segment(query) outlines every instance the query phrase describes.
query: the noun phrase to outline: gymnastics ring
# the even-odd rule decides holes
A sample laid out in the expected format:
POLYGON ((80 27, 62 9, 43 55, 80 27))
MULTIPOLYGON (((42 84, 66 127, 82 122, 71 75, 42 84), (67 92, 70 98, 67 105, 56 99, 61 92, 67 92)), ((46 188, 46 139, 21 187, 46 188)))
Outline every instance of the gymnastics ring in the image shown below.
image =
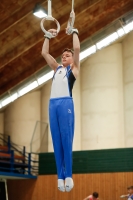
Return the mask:
MULTIPOLYGON (((55 22, 57 26, 57 34, 59 33, 60 29, 60 25, 58 21, 54 18, 52 16, 48 16, 42 19, 40 24, 42 31, 46 34, 49 32, 45 30, 47 29, 45 29, 43 23, 45 22, 43 21, 50 20, 51 20, 55 22)), ((52 39, 53 38, 57 36, 56 34, 56 36, 52 35, 52 39)))
MULTIPOLYGON (((47 35, 49 32, 45 30, 44 26, 43 25, 44 21, 49 20, 54 21, 56 23, 57 27, 57 34, 59 33, 60 29, 60 25, 58 21, 54 18, 52 17, 52 13, 51 9, 52 11, 51 6, 51 0, 48 0, 48 16, 43 18, 41 21, 40 25, 43 32, 47 35)), ((52 38, 56 37, 57 35, 53 35, 52 33, 52 38)))

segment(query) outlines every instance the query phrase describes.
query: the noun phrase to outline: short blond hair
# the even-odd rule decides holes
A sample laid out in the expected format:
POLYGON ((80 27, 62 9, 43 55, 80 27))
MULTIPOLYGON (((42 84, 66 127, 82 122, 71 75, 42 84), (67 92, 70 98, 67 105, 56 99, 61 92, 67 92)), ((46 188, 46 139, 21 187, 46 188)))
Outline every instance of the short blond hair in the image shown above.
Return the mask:
POLYGON ((73 50, 69 49, 70 48, 66 48, 61 52, 63 53, 67 51, 67 52, 71 52, 73 56, 74 53, 73 50))

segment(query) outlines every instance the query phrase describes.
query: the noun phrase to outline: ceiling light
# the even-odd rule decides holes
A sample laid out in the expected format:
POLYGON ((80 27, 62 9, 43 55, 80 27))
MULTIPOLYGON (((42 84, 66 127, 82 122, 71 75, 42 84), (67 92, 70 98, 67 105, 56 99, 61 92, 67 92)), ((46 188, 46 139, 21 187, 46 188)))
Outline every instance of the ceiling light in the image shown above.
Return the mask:
POLYGON ((18 91, 19 92, 19 96, 21 96, 36 88, 37 86, 38 88, 38 84, 37 81, 35 81, 31 83, 25 87, 18 91))
POLYGON ((41 4, 36 4, 35 8, 33 10, 33 14, 38 17, 41 18, 43 18, 47 16, 47 12, 44 8, 39 5, 41 4))
POLYGON ((52 71, 39 78, 38 77, 38 81, 39 85, 40 85, 45 82, 49 80, 53 77, 54 71, 53 69, 52 71))
POLYGON ((87 57, 88 56, 96 52, 96 46, 94 45, 88 48, 82 52, 80 54, 80 61, 87 57))
POLYGON ((6 98, 1 102, 2 106, 2 107, 7 105, 7 104, 11 103, 11 98, 9 97, 7 98, 6 98))
POLYGON ((121 37, 125 34, 125 33, 123 28, 119 28, 117 31, 118 36, 121 37))
POLYGON ((125 32, 126 33, 127 33, 133 30, 133 22, 130 22, 130 23, 126 25, 123 27, 125 32))
POLYGON ((102 40, 96 44, 98 50, 99 49, 100 49, 107 46, 111 43, 115 41, 117 38, 118 40, 118 35, 115 31, 114 33, 106 37, 102 40))
POLYGON ((12 102, 18 98, 18 93, 17 92, 15 93, 10 96, 11 98, 11 100, 12 102))

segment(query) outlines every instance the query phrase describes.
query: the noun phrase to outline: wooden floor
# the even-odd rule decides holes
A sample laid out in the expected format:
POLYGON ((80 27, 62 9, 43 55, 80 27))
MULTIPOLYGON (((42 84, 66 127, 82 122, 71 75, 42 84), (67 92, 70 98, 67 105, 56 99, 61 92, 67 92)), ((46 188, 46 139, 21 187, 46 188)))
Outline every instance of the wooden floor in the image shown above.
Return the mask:
POLYGON ((74 174, 73 177, 75 186, 74 187, 72 191, 68 193, 66 192, 63 193, 57 190, 57 179, 56 175, 51 175, 39 176, 37 180, 13 180, 7 181, 8 187, 9 200, 82 200, 87 196, 91 194, 92 192, 97 191, 101 200, 120 200, 120 195, 128 193, 127 192, 127 186, 133 185, 133 172, 126 172, 122 173, 111 173, 79 174, 74 174))

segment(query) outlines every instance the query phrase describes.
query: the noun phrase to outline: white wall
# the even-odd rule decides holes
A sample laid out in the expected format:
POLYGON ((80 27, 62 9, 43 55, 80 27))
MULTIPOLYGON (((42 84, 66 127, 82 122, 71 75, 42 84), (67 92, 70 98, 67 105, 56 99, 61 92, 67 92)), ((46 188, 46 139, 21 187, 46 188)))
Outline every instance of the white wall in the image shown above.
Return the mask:
POLYGON ((124 147, 124 139, 123 116, 123 87, 122 64, 122 44, 115 44, 105 48, 90 57, 82 64, 81 71, 81 97, 82 123, 81 121, 82 127, 82 150, 91 149, 114 148, 124 147))
POLYGON ((123 62, 124 82, 124 102, 125 108, 124 106, 125 116, 124 114, 125 120, 125 141, 126 147, 132 147, 133 145, 133 32, 129 33, 123 42, 123 62))
POLYGON ((0 113, 0 133, 2 133, 3 135, 4 131, 4 112, 2 113, 0 113))
POLYGON ((1 138, 0 141, 1 146, 3 144, 3 140, 2 140, 4 137, 4 113, 2 113, 4 112, 0 113, 0 135, 1 133, 0 138, 1 138))
POLYGON ((18 99, 7 107, 5 111, 4 125, 5 133, 11 136, 11 140, 15 143, 19 145, 26 146, 26 150, 29 151, 30 151, 30 144, 35 126, 36 122, 36 121, 40 121, 40 91, 34 91, 36 92, 29 93, 18 99))
POLYGON ((77 78, 77 79, 74 85, 73 92, 74 109, 75 111, 75 129, 74 136, 73 145, 73 149, 74 151, 79 150, 81 150, 81 96, 80 81, 80 74, 77 78))
POLYGON ((49 107, 49 103, 50 93, 52 80, 49 81, 42 87, 41 92, 41 120, 48 123, 48 140, 47 138, 48 144, 47 144, 48 146, 47 148, 48 152, 53 152, 53 148, 51 135, 50 131, 49 122, 49 112, 48 114, 49 107))

